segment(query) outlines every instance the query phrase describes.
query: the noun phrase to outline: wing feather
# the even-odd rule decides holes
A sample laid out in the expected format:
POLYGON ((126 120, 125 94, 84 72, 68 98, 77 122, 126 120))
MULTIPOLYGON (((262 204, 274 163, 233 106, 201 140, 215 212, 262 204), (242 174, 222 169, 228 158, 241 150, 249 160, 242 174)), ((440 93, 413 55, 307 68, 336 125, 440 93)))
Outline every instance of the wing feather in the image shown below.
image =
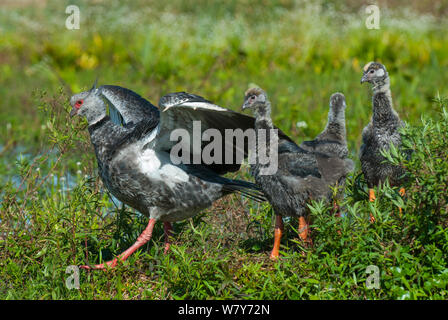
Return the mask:
MULTIPOLYGON (((193 149, 192 144, 192 140, 193 134, 197 133, 202 137, 204 132, 209 129, 214 129, 218 130, 224 142, 222 152, 222 162, 226 161, 224 155, 231 151, 233 155, 233 164, 212 164, 207 166, 214 171, 220 173, 239 170, 241 164, 236 161, 245 158, 248 156, 248 145, 246 140, 242 148, 235 140, 229 141, 225 138, 227 129, 235 130, 240 129, 244 132, 248 129, 254 129, 255 118, 219 106, 208 100, 200 96, 183 92, 167 94, 160 99, 159 103, 159 107, 161 111, 159 129, 154 148, 169 152, 173 146, 178 144, 182 145, 184 149, 189 149, 191 158, 200 158, 204 146, 210 142, 203 142, 200 148, 193 149), (190 139, 179 139, 172 142, 171 135, 174 129, 184 129, 190 139)), ((279 129, 279 150, 294 150, 299 147, 279 129)))
POLYGON ((195 159, 202 161, 202 152, 205 145, 209 144, 209 141, 202 141, 203 133, 209 129, 214 129, 218 131, 223 143, 222 148, 218 151, 221 155, 221 163, 214 163, 205 165, 210 169, 219 174, 236 171, 240 168, 240 163, 236 160, 246 158, 248 153, 248 147, 247 143, 241 145, 234 141, 228 141, 225 139, 226 129, 234 130, 241 129, 243 132, 254 127, 254 118, 219 106, 199 96, 182 92, 168 94, 160 99, 159 105, 161 110, 159 127, 157 137, 153 140, 155 144, 152 148, 169 152, 176 145, 182 146, 182 150, 188 150, 191 163, 195 159), (233 157, 232 163, 225 164, 225 155, 232 151, 233 157), (193 147, 193 135, 196 143, 198 139, 202 144, 193 147), (181 129, 182 131, 173 132, 177 129, 181 129), (182 133, 186 134, 179 137, 182 133))

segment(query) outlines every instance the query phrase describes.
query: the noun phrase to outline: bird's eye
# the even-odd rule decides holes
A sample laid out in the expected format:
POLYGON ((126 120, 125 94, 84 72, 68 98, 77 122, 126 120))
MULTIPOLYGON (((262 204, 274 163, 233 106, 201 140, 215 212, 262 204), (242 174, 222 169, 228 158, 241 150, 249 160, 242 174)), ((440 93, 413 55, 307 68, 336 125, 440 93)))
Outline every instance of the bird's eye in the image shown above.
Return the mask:
POLYGON ((83 100, 78 100, 77 102, 76 100, 75 106, 78 108, 80 108, 83 103, 83 100))
POLYGON ((374 72, 374 70, 370 70, 370 72, 368 73, 373 74, 374 72))
POLYGON ((256 96, 254 95, 250 97, 250 101, 254 101, 256 98, 256 96))

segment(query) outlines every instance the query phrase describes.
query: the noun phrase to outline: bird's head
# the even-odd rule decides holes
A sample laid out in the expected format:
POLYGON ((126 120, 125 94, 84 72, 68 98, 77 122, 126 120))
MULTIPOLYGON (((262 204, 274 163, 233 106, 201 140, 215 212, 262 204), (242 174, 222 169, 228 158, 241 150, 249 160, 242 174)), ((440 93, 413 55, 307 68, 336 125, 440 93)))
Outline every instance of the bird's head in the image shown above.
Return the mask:
POLYGON ((333 94, 332 95, 330 98, 330 108, 336 112, 334 113, 338 113, 341 111, 345 110, 346 107, 345 96, 341 93, 338 92, 333 94))
POLYGON ((341 93, 334 93, 330 98, 330 105, 329 118, 330 122, 335 121, 345 121, 345 111, 346 105, 345 96, 341 93))
POLYGON ((380 63, 376 62, 369 62, 364 66, 363 71, 363 75, 361 79, 361 84, 365 82, 369 82, 370 83, 376 87, 380 87, 384 84, 385 84, 389 76, 385 66, 380 63))
POLYGON ((266 92, 260 88, 250 88, 252 89, 248 89, 245 93, 244 102, 242 106, 242 110, 251 109, 255 111, 256 112, 261 108, 265 108, 267 100, 268 100, 266 92))
POLYGON ((74 95, 70 99, 70 103, 72 107, 70 114, 71 118, 76 115, 86 117, 87 121, 92 124, 99 120, 106 115, 106 105, 101 96, 101 89, 96 87, 96 81, 91 89, 74 95))

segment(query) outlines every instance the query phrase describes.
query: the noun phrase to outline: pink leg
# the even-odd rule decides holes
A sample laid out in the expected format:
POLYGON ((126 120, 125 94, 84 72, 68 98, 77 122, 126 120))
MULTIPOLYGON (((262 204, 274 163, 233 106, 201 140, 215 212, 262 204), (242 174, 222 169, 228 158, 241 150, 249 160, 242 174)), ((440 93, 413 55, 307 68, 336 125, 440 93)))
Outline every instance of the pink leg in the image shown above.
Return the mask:
MULTIPOLYGON (((125 260, 139 248, 143 245, 147 243, 151 238, 153 230, 156 220, 154 219, 150 219, 146 228, 141 234, 133 245, 117 257, 122 261, 125 260)), ((85 265, 79 268, 86 269, 105 269, 106 265, 112 268, 116 266, 118 262, 118 258, 112 260, 101 264, 96 265, 92 267, 85 265)))
POLYGON ((164 227, 165 241, 165 245, 164 254, 166 254, 169 250, 171 242, 172 230, 173 232, 172 224, 169 222, 164 222, 164 227))

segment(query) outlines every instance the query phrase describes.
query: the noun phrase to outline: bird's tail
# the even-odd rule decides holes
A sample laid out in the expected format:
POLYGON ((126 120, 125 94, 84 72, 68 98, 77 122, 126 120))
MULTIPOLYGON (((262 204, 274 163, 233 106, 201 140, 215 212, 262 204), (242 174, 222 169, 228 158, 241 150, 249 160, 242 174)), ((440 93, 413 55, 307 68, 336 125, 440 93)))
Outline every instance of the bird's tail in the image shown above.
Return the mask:
POLYGON ((256 184, 247 181, 230 179, 223 187, 223 191, 227 193, 234 193, 236 192, 243 195, 248 198, 249 198, 258 202, 263 202, 267 200, 264 194, 261 190, 256 184))

